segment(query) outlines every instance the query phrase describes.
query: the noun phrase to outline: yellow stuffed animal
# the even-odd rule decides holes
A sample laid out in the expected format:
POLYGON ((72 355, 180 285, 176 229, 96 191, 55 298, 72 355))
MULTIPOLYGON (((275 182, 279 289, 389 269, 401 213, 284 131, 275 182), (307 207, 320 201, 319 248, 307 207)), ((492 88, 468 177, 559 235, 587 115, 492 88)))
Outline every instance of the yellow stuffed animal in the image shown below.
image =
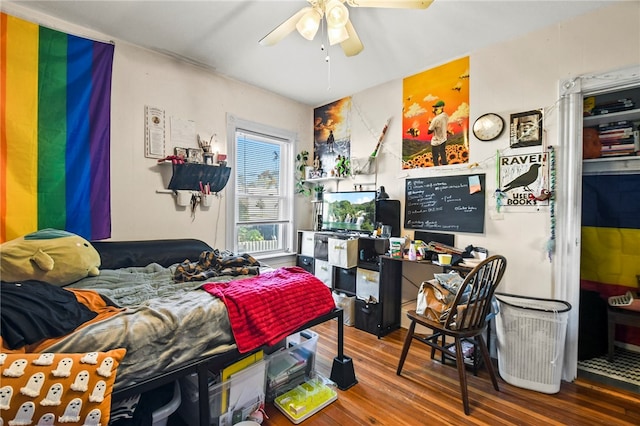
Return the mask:
POLYGON ((44 229, 7 242, 0 245, 0 280, 7 282, 17 282, 29 280, 36 280, 59 286, 63 286, 72 283, 88 276, 99 276, 99 267, 101 263, 100 255, 88 241, 78 235, 65 231, 53 229, 44 229))

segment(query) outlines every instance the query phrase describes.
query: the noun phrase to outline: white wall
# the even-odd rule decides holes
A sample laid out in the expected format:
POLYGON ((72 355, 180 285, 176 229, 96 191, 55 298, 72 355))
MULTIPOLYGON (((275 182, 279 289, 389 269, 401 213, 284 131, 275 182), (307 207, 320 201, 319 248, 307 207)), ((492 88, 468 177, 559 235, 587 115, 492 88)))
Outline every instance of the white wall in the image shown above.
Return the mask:
MULTIPOLYGON (((196 132, 207 137, 216 132, 222 153, 226 152, 226 114, 230 113, 240 118, 297 133, 299 147, 312 146, 313 132, 313 108, 275 94, 215 74, 211 71, 123 42, 116 40, 112 84, 111 151, 111 182, 112 240, 168 238, 200 238, 214 247, 225 248, 225 207, 229 194, 222 190, 222 198, 214 201, 211 208, 204 210, 198 207, 193 218, 188 208, 177 207, 171 194, 155 193, 168 185, 171 168, 170 164, 158 165, 157 160, 145 158, 144 129, 144 107, 148 105, 165 109, 167 123, 173 115, 183 120, 195 120, 196 132)), ((111 40, 111 37, 28 10, 17 4, 3 4, 1 10, 14 16, 62 31, 99 40, 111 40)), ((172 154, 174 145, 167 134, 166 154, 172 154)), ((299 226, 310 226, 309 214, 304 213, 299 226)), ((305 200, 298 200, 301 209, 310 206, 305 200)), ((195 140, 192 147, 198 147, 195 140)))
MULTIPOLYGON (((640 2, 624 2, 525 36, 470 53, 470 123, 485 112, 499 113, 508 123, 510 114, 541 108, 545 109, 544 124, 546 144, 556 146, 557 156, 562 156, 563 147, 558 147, 557 109, 559 81, 569 77, 618 69, 635 64, 640 66, 640 2)), ((546 245, 550 238, 550 216, 548 206, 539 210, 505 211, 500 215, 496 214, 493 194, 497 186, 495 156, 498 149, 504 156, 533 152, 534 148, 509 149, 508 131, 493 142, 479 142, 470 134, 470 164, 477 162, 480 167, 472 168, 456 165, 407 171, 401 170, 401 136, 402 80, 396 80, 353 95, 352 126, 352 156, 368 155, 376 144, 370 130, 379 131, 387 118, 392 116, 392 122, 386 137, 379 162, 378 184, 384 185, 391 198, 403 200, 405 177, 430 176, 453 174, 486 173, 487 210, 484 234, 459 233, 456 238, 456 246, 463 248, 470 244, 487 248, 490 252, 504 254, 508 260, 507 271, 500 291, 524 295, 551 298, 554 292, 553 268, 562 266, 552 264, 547 254, 546 245)), ((425 70, 441 64, 425 64, 425 70)), ((413 230, 405 230, 404 234, 413 235, 413 230)))
POLYGON ((310 145, 312 138, 312 108, 248 85, 236 82, 191 65, 123 43, 117 43, 114 63, 112 101, 112 183, 113 239, 149 239, 159 237, 199 237, 214 247, 225 248, 225 204, 231 196, 226 190, 221 192, 222 199, 215 199, 209 211, 197 207, 194 219, 187 208, 176 207, 170 194, 155 194, 156 189, 167 188, 159 169, 171 170, 168 164, 159 165, 144 157, 144 105, 151 105, 166 109, 167 117, 176 116, 182 119, 195 120, 197 132, 204 136, 215 133, 222 152, 226 152, 226 117, 228 113, 243 119, 291 131, 297 134, 301 145, 310 145))

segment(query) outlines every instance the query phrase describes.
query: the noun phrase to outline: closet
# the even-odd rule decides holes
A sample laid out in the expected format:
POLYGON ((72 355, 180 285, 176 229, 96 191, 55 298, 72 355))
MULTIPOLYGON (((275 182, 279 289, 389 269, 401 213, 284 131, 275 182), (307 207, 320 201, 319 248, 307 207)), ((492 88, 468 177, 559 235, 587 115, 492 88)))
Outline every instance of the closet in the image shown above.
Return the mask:
POLYGON ((611 97, 616 100, 621 93, 636 97, 632 114, 637 114, 633 120, 640 118, 637 108, 640 104, 637 94, 640 87, 640 65, 633 66, 600 74, 584 75, 568 78, 559 82, 557 163, 556 214, 553 218, 556 233, 555 250, 553 254, 553 297, 569 302, 573 307, 569 314, 563 371, 563 380, 574 381, 578 375, 579 335, 580 311, 586 307, 581 307, 581 258, 583 253, 582 228, 583 186, 583 178, 591 174, 608 173, 616 173, 627 174, 640 173, 640 156, 627 156, 600 158, 583 161, 583 127, 594 124, 585 120, 584 111, 585 99, 592 97, 611 97))
MULTIPOLYGON (((631 84, 623 87, 612 87, 583 92, 583 144, 581 226, 579 330, 578 343, 578 376, 594 379, 625 388, 637 389, 640 382, 640 366, 635 373, 630 365, 640 365, 640 328, 627 325, 614 325, 615 351, 608 357, 608 340, 610 331, 607 326, 609 297, 623 295, 629 292, 638 298, 640 273, 640 179, 640 85, 631 84)), ((637 322, 640 327, 640 311, 637 322)))

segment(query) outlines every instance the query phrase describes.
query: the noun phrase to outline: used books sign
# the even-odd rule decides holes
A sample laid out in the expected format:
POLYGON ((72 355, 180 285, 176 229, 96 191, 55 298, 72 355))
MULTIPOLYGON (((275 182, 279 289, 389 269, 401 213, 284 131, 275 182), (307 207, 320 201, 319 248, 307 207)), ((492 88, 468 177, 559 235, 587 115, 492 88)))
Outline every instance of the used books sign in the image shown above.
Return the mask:
POLYGON ((544 152, 509 156, 503 156, 499 158, 499 174, 500 178, 499 189, 503 198, 501 204, 504 206, 548 206, 550 197, 549 186, 548 153, 544 152))

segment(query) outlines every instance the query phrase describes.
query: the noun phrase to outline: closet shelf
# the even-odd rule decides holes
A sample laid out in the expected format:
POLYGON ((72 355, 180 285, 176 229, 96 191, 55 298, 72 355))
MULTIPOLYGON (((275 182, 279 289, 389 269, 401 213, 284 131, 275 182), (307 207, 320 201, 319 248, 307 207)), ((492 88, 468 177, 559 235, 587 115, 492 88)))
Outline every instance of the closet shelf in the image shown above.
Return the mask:
POLYGON ((611 157, 591 159, 587 159, 583 160, 583 174, 614 173, 622 174, 627 173, 636 173, 640 172, 640 156, 623 156, 621 157, 611 157))
POLYGON ((631 120, 631 121, 636 120, 640 117, 640 109, 633 109, 629 110, 599 115, 592 116, 588 116, 583 118, 583 125, 586 127, 591 127, 612 122, 631 120))

